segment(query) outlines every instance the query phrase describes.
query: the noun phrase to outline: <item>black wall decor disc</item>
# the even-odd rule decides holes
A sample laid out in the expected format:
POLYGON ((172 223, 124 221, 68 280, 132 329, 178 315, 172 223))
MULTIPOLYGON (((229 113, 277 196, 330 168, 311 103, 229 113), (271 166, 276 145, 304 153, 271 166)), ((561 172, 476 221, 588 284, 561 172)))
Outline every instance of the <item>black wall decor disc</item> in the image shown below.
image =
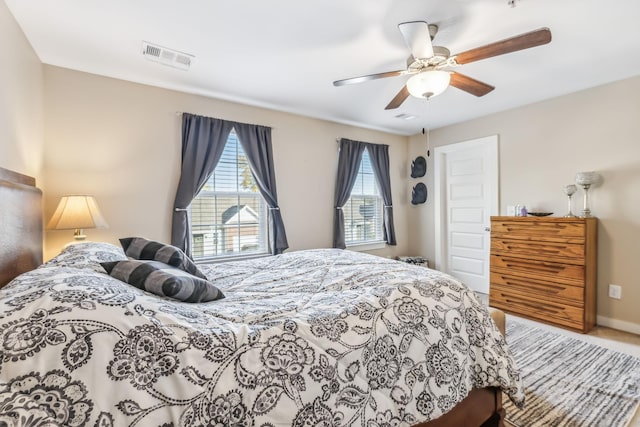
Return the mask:
POLYGON ((414 178, 419 178, 424 176, 426 172, 427 166, 426 159, 422 156, 418 156, 413 162, 412 160, 411 171, 411 177, 414 178))
POLYGON ((414 205, 425 203, 427 199, 427 188, 425 184, 423 183, 418 183, 413 187, 412 194, 412 198, 411 203, 414 205))

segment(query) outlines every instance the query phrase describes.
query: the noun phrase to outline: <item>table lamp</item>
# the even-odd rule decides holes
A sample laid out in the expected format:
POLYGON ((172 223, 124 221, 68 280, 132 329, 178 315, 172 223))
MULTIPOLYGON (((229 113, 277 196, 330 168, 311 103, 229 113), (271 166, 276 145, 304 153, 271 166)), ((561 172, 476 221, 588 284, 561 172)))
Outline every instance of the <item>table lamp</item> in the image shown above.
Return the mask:
POLYGON ((87 238, 83 233, 83 229, 92 228, 107 228, 108 226, 101 214, 93 196, 85 195, 67 195, 62 197, 54 213, 47 226, 47 229, 54 230, 74 230, 74 239, 77 241, 82 241, 87 238))

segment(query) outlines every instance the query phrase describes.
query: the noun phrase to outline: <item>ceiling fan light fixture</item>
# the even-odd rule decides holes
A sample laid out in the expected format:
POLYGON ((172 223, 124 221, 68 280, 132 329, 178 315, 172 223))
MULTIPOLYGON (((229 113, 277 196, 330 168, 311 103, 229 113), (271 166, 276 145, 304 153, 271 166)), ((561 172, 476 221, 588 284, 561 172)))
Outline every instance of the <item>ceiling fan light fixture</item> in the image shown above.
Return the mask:
POLYGON ((416 74, 409 79, 406 84, 408 90, 411 95, 415 97, 429 99, 442 93, 449 86, 450 80, 450 73, 445 71, 437 70, 429 70, 416 74))

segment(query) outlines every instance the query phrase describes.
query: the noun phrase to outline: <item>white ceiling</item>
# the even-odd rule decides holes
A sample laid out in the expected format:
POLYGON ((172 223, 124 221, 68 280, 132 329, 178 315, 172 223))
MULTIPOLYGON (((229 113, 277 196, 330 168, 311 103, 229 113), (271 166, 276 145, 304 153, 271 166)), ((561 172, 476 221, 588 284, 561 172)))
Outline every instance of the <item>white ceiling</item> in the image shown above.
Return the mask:
POLYGON ((96 74, 405 135, 417 134, 423 126, 436 128, 640 74, 640 0, 516 0, 516 7, 510 7, 507 0, 198 0, 4 0, 43 63, 96 74), (549 44, 461 66, 457 71, 497 87, 481 99, 452 87, 428 102, 410 97, 398 110, 383 110, 407 79, 406 75, 335 88, 333 80, 404 68, 409 52, 396 25, 401 22, 423 20, 441 27, 433 43, 449 48, 453 54, 542 27, 550 28, 554 40, 549 44), (141 53, 143 40, 195 55, 191 70, 183 71, 146 60, 141 53), (411 121, 394 117, 401 113, 418 116, 411 121))

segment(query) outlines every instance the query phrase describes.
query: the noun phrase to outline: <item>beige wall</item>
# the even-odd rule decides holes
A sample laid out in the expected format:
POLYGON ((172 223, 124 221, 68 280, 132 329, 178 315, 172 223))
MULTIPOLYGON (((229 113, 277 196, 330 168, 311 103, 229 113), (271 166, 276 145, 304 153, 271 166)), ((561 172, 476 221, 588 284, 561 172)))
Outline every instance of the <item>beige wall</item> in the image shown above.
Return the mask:
POLYGON ((0 166, 8 169, 35 177, 40 182, 42 163, 43 129, 42 95, 43 87, 43 67, 24 35, 12 16, 4 2, 0 2, 0 51, 2 55, 0 70, 0 166))
MULTIPOLYGON (((626 80, 432 131, 430 140, 433 145, 444 145, 494 134, 499 134, 500 178, 500 210, 506 215, 506 205, 525 204, 530 210, 549 211, 561 216, 567 212, 566 199, 562 192, 563 185, 574 183, 575 172, 596 170, 604 177, 604 183, 590 192, 592 213, 599 218, 598 246, 598 323, 640 333, 640 264, 637 259, 640 252, 640 95, 640 76, 626 80), (608 287, 610 283, 622 286, 622 300, 608 298, 608 287)), ((434 246, 433 201, 425 205, 410 208, 408 222, 419 237, 410 241, 410 252, 426 255, 433 260, 435 250, 434 246)), ((410 138, 409 159, 423 153, 426 146, 425 138, 421 134, 410 138)), ((574 213, 581 211, 583 193, 581 189, 574 197, 574 213)), ((433 189, 433 174, 429 173, 428 187, 433 189)), ((433 171, 433 153, 429 161, 429 170, 433 171)))
MULTIPOLYGON (((405 220, 409 203, 405 183, 408 138, 199 96, 141 85, 45 65, 45 109, 46 113, 45 154, 45 219, 49 219, 60 196, 64 194, 87 193, 94 195, 110 227, 104 230, 86 230, 90 239, 117 243, 119 237, 138 235, 163 241, 170 241, 171 211, 180 168, 181 118, 176 112, 180 111, 271 127, 279 200, 291 250, 332 246, 333 201, 337 161, 337 136, 390 145, 391 174, 398 246, 370 252, 388 256, 405 254, 408 246, 408 228, 405 220)), ((53 231, 46 234, 45 258, 52 257, 71 236, 71 231, 53 231)))

